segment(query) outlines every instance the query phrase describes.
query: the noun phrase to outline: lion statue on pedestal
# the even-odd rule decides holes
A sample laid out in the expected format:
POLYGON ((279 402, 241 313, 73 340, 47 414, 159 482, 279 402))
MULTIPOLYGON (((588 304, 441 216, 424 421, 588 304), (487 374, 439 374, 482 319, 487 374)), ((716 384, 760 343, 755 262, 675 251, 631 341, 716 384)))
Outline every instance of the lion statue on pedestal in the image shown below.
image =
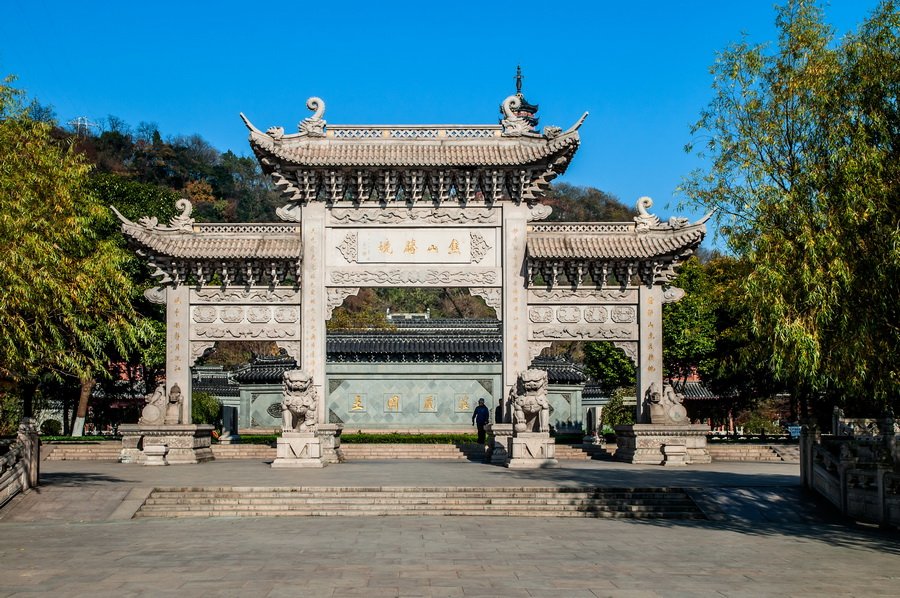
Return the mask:
POLYGON ((511 392, 510 401, 513 415, 512 420, 514 432, 549 432, 549 404, 547 399, 548 379, 546 371, 535 369, 529 369, 519 374, 515 394, 511 392))
POLYGON ((651 423, 665 425, 681 425, 689 423, 686 410, 683 405, 684 395, 675 392, 671 385, 665 384, 661 393, 657 383, 653 381, 646 393, 645 402, 648 408, 651 423))
POLYGON ((284 371, 283 378, 283 399, 281 404, 283 421, 282 432, 314 432, 317 421, 317 397, 315 388, 312 383, 312 376, 301 370, 294 370, 284 371))

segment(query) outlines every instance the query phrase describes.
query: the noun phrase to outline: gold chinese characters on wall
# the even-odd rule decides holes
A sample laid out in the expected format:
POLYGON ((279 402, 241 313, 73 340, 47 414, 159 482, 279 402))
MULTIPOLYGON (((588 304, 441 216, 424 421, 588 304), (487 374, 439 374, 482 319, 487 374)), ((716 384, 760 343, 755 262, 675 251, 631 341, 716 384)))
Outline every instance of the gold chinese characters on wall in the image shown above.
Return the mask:
POLYGON ((385 396, 385 412, 400 412, 400 396, 397 394, 390 394, 385 396))
POLYGON ((436 406, 436 397, 432 394, 423 394, 419 396, 419 412, 432 413, 437 411, 436 406))

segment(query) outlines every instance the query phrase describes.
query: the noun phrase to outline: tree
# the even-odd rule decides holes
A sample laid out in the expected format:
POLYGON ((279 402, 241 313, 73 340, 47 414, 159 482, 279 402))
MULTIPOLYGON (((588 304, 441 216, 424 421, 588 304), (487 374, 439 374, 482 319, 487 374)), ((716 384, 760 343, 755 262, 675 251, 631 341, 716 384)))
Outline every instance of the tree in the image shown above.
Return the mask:
POLYGON ((98 203, 88 187, 89 166, 71 145, 61 145, 54 141, 50 124, 33 120, 22 106, 23 93, 11 86, 12 77, 0 84, 0 286, 3 290, 0 300, 0 378, 16 387, 24 399, 24 415, 31 416, 31 399, 40 375, 48 372, 56 376, 71 376, 84 381, 103 369, 107 361, 106 348, 110 346, 123 353, 142 342, 149 332, 136 317, 131 301, 135 289, 122 268, 130 256, 112 240, 99 238, 96 231, 112 220, 108 209, 98 203))
POLYGON ((678 302, 665 304, 663 310, 663 358, 666 374, 669 378, 685 380, 704 366, 706 361, 713 357, 716 340, 715 313, 711 295, 712 288, 704 267, 697 258, 693 257, 683 263, 677 276, 671 284, 685 290, 685 296, 678 302))
MULTIPOLYGON (((709 169, 693 173, 682 188, 695 203, 718 209, 719 222, 731 248, 748 262, 748 277, 737 287, 750 312, 751 332, 768 345, 769 365, 776 378, 792 385, 803 399, 824 397, 859 411, 900 406, 900 321, 895 303, 900 275, 900 87, 900 15, 894 2, 883 1, 857 31, 836 43, 819 7, 807 0, 791 0, 777 11, 778 43, 773 49, 741 42, 720 53, 712 69, 714 97, 692 130, 706 140, 697 153, 710 161, 709 169)), ((816 407, 828 408, 823 400, 816 407)))
POLYGON ((564 183, 557 183, 551 187, 542 203, 550 206, 554 209, 548 220, 555 221, 584 222, 588 221, 611 222, 625 221, 630 222, 636 214, 635 210, 626 206, 617 198, 607 193, 592 187, 579 187, 564 183))
POLYGON ((604 393, 610 394, 617 389, 623 387, 634 388, 636 384, 636 371, 634 363, 622 350, 617 348, 611 342, 590 342, 584 344, 584 365, 589 376, 600 383, 604 393))

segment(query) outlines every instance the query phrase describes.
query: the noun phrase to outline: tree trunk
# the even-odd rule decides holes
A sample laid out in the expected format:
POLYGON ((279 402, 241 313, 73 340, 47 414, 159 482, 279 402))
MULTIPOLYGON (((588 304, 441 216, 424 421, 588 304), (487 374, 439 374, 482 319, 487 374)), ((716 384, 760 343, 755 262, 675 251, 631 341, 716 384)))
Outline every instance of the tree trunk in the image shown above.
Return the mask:
POLYGON ((96 383, 96 379, 91 378, 81 380, 80 394, 74 424, 72 430, 72 437, 83 437, 85 420, 87 412, 88 404, 91 393, 96 383))
POLYGON ((28 418, 34 418, 34 398, 38 385, 36 382, 27 381, 23 381, 21 385, 22 391, 23 410, 22 413, 23 417, 28 418))

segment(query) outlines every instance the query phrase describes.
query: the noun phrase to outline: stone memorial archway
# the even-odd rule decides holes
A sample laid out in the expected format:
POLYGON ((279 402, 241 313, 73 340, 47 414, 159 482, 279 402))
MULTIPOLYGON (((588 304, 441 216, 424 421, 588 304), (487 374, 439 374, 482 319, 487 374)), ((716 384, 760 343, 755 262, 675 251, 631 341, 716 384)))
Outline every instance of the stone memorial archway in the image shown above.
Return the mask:
MULTIPOLYGON (((540 381, 524 382, 531 359, 554 340, 611 341, 624 350, 638 366, 638 397, 662 397, 662 304, 680 299, 684 292, 669 286, 676 267, 696 249, 705 234, 705 219, 693 224, 677 217, 663 223, 649 212, 652 202, 642 197, 633 223, 542 223, 552 210, 539 202, 550 181, 565 171, 580 142, 578 131, 587 114, 566 130, 550 126, 535 130, 534 108, 519 93, 504 100, 500 125, 364 126, 325 125, 323 100, 312 97, 306 104, 315 114, 299 122, 298 133, 288 134, 279 126, 261 132, 244 115, 251 147, 286 202, 276 213, 283 222, 256 224, 204 224, 193 221, 189 202, 180 200, 181 215, 164 225, 149 217, 134 223, 118 213, 124 234, 149 263, 160 285, 147 296, 167 306, 166 397, 177 387, 182 398, 179 425, 189 426, 191 381, 190 367, 217 340, 273 339, 296 359, 320 401, 325 397, 325 325, 333 309, 364 286, 467 287, 493 308, 502 322, 504 395, 508 405, 540 405, 540 381)), ((502 448, 510 466, 547 465, 555 460, 545 430, 516 431, 512 408, 506 408, 505 423, 494 426, 497 438, 510 437, 502 448)), ((303 439, 279 447, 278 465, 313 466, 332 460, 334 430, 320 406, 315 430, 303 430, 303 439)), ((682 444, 673 428, 644 441, 646 451, 665 460, 665 446, 682 444)), ((638 421, 648 421, 643 400, 638 400, 638 421)), ((165 438, 166 422, 159 422, 152 433, 165 438)), ((141 460, 140 452, 132 449, 131 458, 141 460)))

